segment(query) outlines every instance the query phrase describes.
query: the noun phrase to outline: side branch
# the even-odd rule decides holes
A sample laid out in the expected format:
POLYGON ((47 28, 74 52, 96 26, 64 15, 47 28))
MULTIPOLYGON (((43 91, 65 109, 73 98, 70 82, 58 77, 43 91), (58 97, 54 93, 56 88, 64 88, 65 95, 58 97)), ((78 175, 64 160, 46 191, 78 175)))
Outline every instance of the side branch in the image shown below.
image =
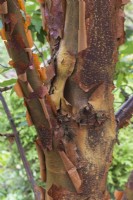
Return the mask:
POLYGON ((14 137, 16 136, 12 133, 3 133, 5 134, 1 133, 0 132, 0 137, 4 137, 11 138, 9 137, 14 137))
POLYGON ((0 92, 8 91, 8 90, 12 89, 12 86, 8 86, 10 87, 4 87, 0 88, 0 92))
MULTIPOLYGON (((35 190, 37 189, 36 183, 33 176, 32 172, 29 166, 29 164, 26 158, 24 149, 23 148, 20 140, 18 130, 17 132, 16 126, 13 119, 7 104, 2 94, 2 92, 0 92, 0 101, 1 101, 6 114, 8 119, 10 123, 10 125, 12 129, 14 134, 11 134, 15 136, 15 140, 20 154, 24 167, 26 171, 29 182, 30 182, 33 189, 35 195, 35 199, 38 200, 40 200, 39 196, 42 196, 38 193, 40 192, 35 190)), ((7 136, 7 134, 3 135, 6 136, 7 136)))
POLYGON ((128 100, 122 105, 115 115, 116 117, 117 126, 117 130, 120 130, 118 129, 122 128, 128 124, 129 124, 129 120, 130 120, 133 114, 133 95, 131 96, 130 96, 128 100))

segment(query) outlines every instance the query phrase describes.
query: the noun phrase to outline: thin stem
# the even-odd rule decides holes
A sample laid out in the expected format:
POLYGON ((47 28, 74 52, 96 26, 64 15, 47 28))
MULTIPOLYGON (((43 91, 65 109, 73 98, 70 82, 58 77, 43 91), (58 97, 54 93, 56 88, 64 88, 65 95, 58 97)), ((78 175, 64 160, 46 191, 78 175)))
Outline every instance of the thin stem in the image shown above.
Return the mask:
POLYGON ((8 91, 8 90, 12 89, 12 86, 8 86, 10 87, 6 87, 0 88, 0 92, 8 91))
POLYGON ((39 49, 35 43, 34 44, 34 45, 39 54, 39 56, 40 56, 42 60, 44 65, 45 65, 45 61, 43 60, 45 60, 43 54, 39 49))
POLYGON ((26 171, 29 182, 30 182, 35 195, 36 196, 35 190, 35 186, 36 184, 31 170, 29 166, 29 164, 25 155, 25 152, 19 137, 19 133, 18 132, 15 124, 9 109, 7 104, 1 91, 0 92, 0 99, 2 103, 4 109, 8 119, 10 123, 10 125, 13 131, 15 138, 15 139, 20 155, 23 162, 24 167, 26 171))
POLYGON ((4 67, 2 68, 6 68, 8 67, 0 63, 0 66, 4 67))
POLYGON ((16 136, 12 133, 3 133, 5 134, 1 133, 0 132, 0 137, 8 137, 6 138, 10 137, 14 137, 16 136))
POLYGON ((129 123, 130 120, 133 114, 133 95, 131 96, 130 96, 128 100, 124 103, 116 113, 115 115, 117 124, 117 131, 121 128, 122 128, 129 123))

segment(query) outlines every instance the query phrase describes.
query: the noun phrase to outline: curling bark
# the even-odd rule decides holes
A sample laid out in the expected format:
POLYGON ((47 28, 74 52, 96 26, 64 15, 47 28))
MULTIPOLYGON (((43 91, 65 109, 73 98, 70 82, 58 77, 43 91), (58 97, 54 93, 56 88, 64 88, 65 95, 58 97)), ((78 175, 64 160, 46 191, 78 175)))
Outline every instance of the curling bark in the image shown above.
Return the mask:
MULTIPOLYGON (((0 0, 2 16, 5 34, 3 38, 5 42, 18 76, 18 82, 16 86, 16 90, 19 95, 24 97, 25 102, 30 118, 36 128, 39 138, 36 143, 41 167, 42 180, 46 182, 46 189, 45 200, 94 200, 107 200, 109 197, 106 187, 107 174, 112 160, 112 153, 113 147, 116 141, 116 127, 113 106, 113 97, 112 93, 113 87, 113 77, 115 66, 117 59, 117 47, 124 42, 124 19, 122 6, 128 1, 119 0, 40 0, 43 22, 43 26, 47 33, 47 37, 51 50, 51 61, 48 67, 41 69, 36 55, 31 52, 32 43, 27 25, 29 16, 25 22, 21 15, 20 8, 25 12, 23 1, 13 0, 0 0), (6 12, 3 8, 3 4, 7 4, 6 12)), ((44 195, 39 199, 44 199, 44 195)))

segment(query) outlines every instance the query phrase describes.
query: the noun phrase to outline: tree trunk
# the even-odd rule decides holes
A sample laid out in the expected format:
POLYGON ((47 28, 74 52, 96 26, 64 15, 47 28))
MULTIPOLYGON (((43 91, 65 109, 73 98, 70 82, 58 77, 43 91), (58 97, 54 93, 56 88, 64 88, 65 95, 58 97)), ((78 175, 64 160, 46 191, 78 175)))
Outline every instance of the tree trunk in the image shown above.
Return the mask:
MULTIPOLYGON (((20 85, 24 97, 26 105, 32 121, 35 126, 38 133, 40 147, 43 151, 45 155, 45 164, 44 163, 44 156, 38 145, 38 153, 40 157, 40 164, 46 166, 46 191, 45 200, 107 200, 109 197, 106 187, 107 174, 112 160, 112 153, 113 147, 116 141, 116 135, 115 131, 116 127, 113 106, 113 97, 112 93, 113 87, 113 77, 115 64, 117 60, 117 48, 124 40, 123 12, 122 7, 127 1, 121 0, 49 0, 41 1, 41 8, 43 19, 43 26, 47 32, 47 38, 49 42, 51 50, 51 60, 49 66, 43 69, 45 74, 41 72, 36 56, 32 54, 30 49, 32 46, 27 35, 28 29, 24 26, 23 19, 20 12, 20 1, 14 0, 7 0, 8 10, 6 14, 2 14, 3 23, 5 28, 7 48, 13 61, 13 65, 16 69, 18 75, 17 92, 20 85)), ((45 173, 41 173, 44 182, 45 178, 45 173)), ((0 0, 0 4, 7 1, 0 0)), ((45 166, 40 166, 43 171, 45 166)))

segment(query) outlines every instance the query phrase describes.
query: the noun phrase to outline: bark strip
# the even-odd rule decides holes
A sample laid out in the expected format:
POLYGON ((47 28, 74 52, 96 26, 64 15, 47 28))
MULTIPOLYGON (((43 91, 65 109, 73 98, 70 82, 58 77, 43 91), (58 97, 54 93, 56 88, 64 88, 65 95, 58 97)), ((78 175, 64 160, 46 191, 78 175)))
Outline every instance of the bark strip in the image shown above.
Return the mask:
POLYGON ((40 141, 39 140, 38 138, 35 142, 37 151, 40 164, 40 172, 41 178, 43 182, 46 182, 46 168, 45 157, 44 153, 43 148, 40 141))
POLYGON ((12 1, 7 0, 8 10, 8 14, 2 15, 2 19, 5 33, 4 40, 6 44, 8 50, 12 59, 11 64, 16 70, 18 76, 18 80, 17 84, 15 88, 17 92, 20 97, 24 97, 26 106, 32 122, 33 122, 38 133, 40 138, 43 140, 42 142, 45 148, 52 148, 52 131, 49 131, 49 139, 51 136, 51 140, 47 140, 47 142, 44 142, 43 138, 45 134, 45 130, 51 129, 51 125, 49 120, 50 117, 47 115, 52 115, 52 112, 48 114, 47 111, 47 106, 43 98, 45 98, 45 94, 43 89, 44 85, 43 81, 42 81, 40 76, 41 72, 40 63, 37 55, 31 53, 31 49, 32 45, 31 43, 31 39, 28 34, 29 30, 28 29, 28 25, 30 25, 28 16, 25 22, 19 9, 19 8, 23 7, 25 11, 23 2, 20 2, 16 0, 12 1), (34 98, 32 97, 34 92, 34 98), (6 22, 9 21, 9 23, 6 22))

